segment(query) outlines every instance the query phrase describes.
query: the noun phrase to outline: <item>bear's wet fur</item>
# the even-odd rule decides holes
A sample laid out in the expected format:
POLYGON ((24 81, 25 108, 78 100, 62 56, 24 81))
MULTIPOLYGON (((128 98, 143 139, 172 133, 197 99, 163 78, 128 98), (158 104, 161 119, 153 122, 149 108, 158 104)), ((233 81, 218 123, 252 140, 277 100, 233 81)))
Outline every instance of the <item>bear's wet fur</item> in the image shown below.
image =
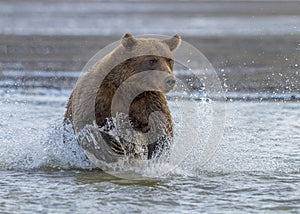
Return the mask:
MULTIPOLYGON (((86 80, 77 83, 69 99, 65 116, 65 121, 71 121, 73 125, 74 108, 83 115, 83 110, 77 108, 85 108, 90 109, 94 107, 91 111, 94 115, 95 122, 100 127, 109 128, 108 124, 110 119, 117 115, 112 115, 112 106, 115 105, 118 110, 122 112, 122 108, 129 99, 129 109, 124 109, 124 113, 129 114, 128 117, 134 130, 141 133, 148 133, 152 127, 149 120, 151 114, 158 111, 160 114, 154 118, 155 129, 162 129, 155 142, 148 142, 147 148, 148 152, 147 157, 149 159, 155 156, 159 148, 167 148, 173 136, 173 127, 171 115, 165 96, 166 93, 173 89, 175 82, 175 78, 173 72, 174 57, 172 51, 176 49, 180 42, 180 37, 177 35, 165 40, 160 40, 156 38, 136 38, 128 33, 123 36, 120 45, 93 66, 84 78, 86 80), (74 105, 74 101, 79 90, 85 87, 89 80, 93 86, 94 94, 90 97, 94 97, 95 101, 90 103, 95 106, 86 107, 83 103, 74 105), (97 84, 97 82, 88 79, 89 72, 99 73, 103 73, 101 81, 97 84), (163 123, 157 126, 156 123, 163 123)), ((112 147, 114 152, 124 155, 124 151, 120 148, 120 143, 112 136, 103 131, 101 134, 106 143, 112 147)), ((89 98, 85 98, 87 105, 89 104, 89 98)), ((80 114, 80 122, 85 121, 80 114)))

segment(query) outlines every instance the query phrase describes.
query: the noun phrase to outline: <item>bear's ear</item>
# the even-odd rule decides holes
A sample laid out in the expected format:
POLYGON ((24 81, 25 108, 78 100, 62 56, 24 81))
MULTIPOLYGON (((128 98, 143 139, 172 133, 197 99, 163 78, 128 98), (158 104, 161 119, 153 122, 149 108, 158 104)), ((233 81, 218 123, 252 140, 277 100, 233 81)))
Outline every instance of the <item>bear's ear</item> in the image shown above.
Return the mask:
POLYGON ((175 35, 172 37, 168 39, 161 41, 164 43, 166 43, 169 47, 171 51, 175 50, 179 45, 181 41, 181 37, 180 36, 176 34, 177 35, 175 35))
POLYGON ((129 33, 127 33, 122 37, 122 41, 121 42, 124 47, 128 50, 131 50, 136 43, 137 42, 135 38, 133 38, 133 36, 129 33))

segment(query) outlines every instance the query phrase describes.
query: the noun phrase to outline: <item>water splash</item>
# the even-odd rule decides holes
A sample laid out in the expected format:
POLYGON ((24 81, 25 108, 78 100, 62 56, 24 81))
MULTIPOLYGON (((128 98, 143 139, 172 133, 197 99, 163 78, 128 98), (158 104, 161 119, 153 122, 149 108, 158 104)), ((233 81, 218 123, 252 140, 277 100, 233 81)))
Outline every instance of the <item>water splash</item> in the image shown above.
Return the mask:
MULTIPOLYGON (((131 156, 118 156, 111 162, 104 161, 98 158, 91 152, 85 149, 85 152, 95 165, 106 171, 108 173, 120 177, 128 179, 136 179, 155 178, 163 176, 177 168, 187 159, 186 165, 195 165, 201 168, 217 148, 208 146, 206 144, 211 133, 213 112, 212 107, 210 102, 198 102, 191 106, 191 101, 187 100, 178 100, 178 97, 172 97, 177 101, 171 100, 169 102, 171 112, 178 112, 173 115, 174 125, 174 140, 169 150, 166 150, 160 153, 159 157, 149 160, 143 158, 139 159, 131 158, 131 156)), ((89 141, 98 148, 107 148, 105 141, 96 134, 103 130, 95 125, 89 125, 87 129, 84 129, 89 141)), ((125 119, 120 115, 116 115, 121 117, 114 118, 110 121, 115 123, 113 125, 113 130, 110 130, 110 135, 118 139, 120 134, 118 128, 119 120, 123 121, 125 119)), ((127 139, 132 138, 131 133, 127 133, 131 136, 124 136, 125 132, 121 133, 122 137, 127 139)), ((136 141, 141 138, 137 138, 136 141)), ((111 152, 106 153, 110 154, 111 152)))
MULTIPOLYGON (((62 122, 63 108, 65 100, 67 100, 65 93, 59 95, 51 93, 49 89, 47 94, 40 94, 37 89, 35 94, 31 94, 15 92, 11 94, 4 93, 0 102, 0 140, 1 144, 0 151, 0 170, 10 169, 21 170, 44 169, 91 169, 95 166, 87 160, 82 148, 78 145, 71 127, 63 127, 62 122), (64 144, 63 138, 67 136, 64 144)), ((145 163, 143 168, 137 168, 133 169, 146 176, 153 177, 174 169, 179 166, 180 162, 191 154, 192 150, 199 157, 204 157, 205 151, 204 141, 208 138, 211 125, 210 123, 212 115, 211 102, 206 102, 207 98, 193 103, 183 94, 174 92, 169 98, 169 104, 172 114, 174 124, 175 142, 170 158, 171 162, 165 163, 161 160, 159 163, 151 161, 145 163)), ((191 160, 190 164, 195 164, 191 160)), ((192 95, 191 99, 195 99, 192 95)))
MULTIPOLYGON (((223 142, 217 152, 209 162, 203 162, 203 154, 210 152, 204 145, 205 139, 209 136, 211 111, 210 103, 198 102, 198 109, 203 109, 199 113, 203 116, 186 119, 186 115, 192 115, 193 109, 187 104, 183 115, 179 113, 178 99, 176 102, 170 100, 170 108, 173 113, 173 117, 175 132, 175 143, 177 147, 171 154, 171 162, 158 162, 152 161, 144 162, 142 167, 134 166, 126 171, 125 166, 119 165, 117 169, 122 169, 124 173, 134 173, 154 178, 172 175, 186 175, 197 176, 204 172, 221 173, 249 172, 254 171, 268 172, 277 171, 299 172, 299 159, 297 159, 297 152, 299 148, 293 141, 293 137, 289 137, 293 132, 296 137, 298 125, 296 121, 293 129, 276 142, 273 136, 281 136, 277 132, 280 127, 284 127, 285 121, 295 121, 293 115, 287 113, 298 109, 297 103, 290 103, 286 110, 282 115, 278 113, 282 106, 275 106, 270 103, 259 104, 255 103, 231 103, 228 113, 225 135, 223 142), (271 119, 271 115, 276 115, 280 118, 285 118, 280 126, 275 123, 269 128, 264 125, 271 119), (268 117, 263 121, 252 121, 248 114, 251 109, 256 110, 253 114, 260 118, 261 114, 268 117), (294 146, 293 153, 296 161, 292 163, 285 161, 290 157, 283 154, 291 154, 289 147, 294 146), (286 151, 277 151, 274 143, 279 145, 283 143, 287 144, 286 151), (269 109, 270 116, 265 114, 265 109, 269 109), (274 110, 264 107, 272 105, 274 110), (176 161, 182 157, 184 157, 182 162, 176 161), (253 126, 248 125, 253 122, 253 126)), ((36 125, 30 122, 33 114, 29 113, 19 121, 19 125, 15 124, 18 114, 24 114, 20 107, 14 109, 10 106, 11 114, 2 110, 1 118, 7 119, 0 122, 1 129, 0 139, 1 143, 0 152, 0 170, 12 169, 16 170, 53 169, 93 169, 94 165, 87 160, 83 151, 76 141, 72 128, 68 126, 64 128, 60 119, 47 125, 40 123, 36 125), (64 144, 63 137, 68 137, 64 144)))
MULTIPOLYGON (((13 128, 6 128, 6 134, 1 136, 2 141, 0 151, 0 169, 12 169, 25 170, 46 168, 55 169, 71 169, 75 168, 84 169, 90 169, 95 167, 87 159, 82 149, 77 142, 71 125, 63 127, 61 120, 56 121, 51 124, 40 126, 40 129, 29 123, 27 119, 23 118, 27 126, 21 124, 19 128, 15 124, 13 128)), ((199 145, 203 143, 201 140, 206 138, 209 130, 209 103, 203 102, 199 102, 199 106, 193 108, 198 108, 203 110, 201 114, 206 116, 201 118, 192 114, 195 110, 184 101, 178 101, 176 102, 170 101, 170 106, 172 113, 181 110, 184 114, 174 114, 175 143, 170 158, 170 162, 167 163, 162 160, 144 163, 142 168, 135 166, 127 170, 131 171, 133 170, 147 176, 153 176, 177 167, 180 160, 186 158, 192 150, 197 149, 198 156, 204 148, 199 149, 199 145), (178 106, 178 102, 184 102, 185 109, 181 109, 181 106, 178 106), (193 121, 185 119, 192 116, 187 115, 193 115, 193 121)), ((126 171, 125 165, 121 166, 119 163, 118 168, 122 170, 126 171)), ((9 126, 13 124, 5 124, 9 126)))
MULTIPOLYGON (((18 131, 23 132, 20 135, 21 139, 12 137, 2 141, 2 145, 0 149, 0 169, 13 169, 20 170, 43 169, 69 169, 76 168, 85 169, 94 167, 86 158, 82 150, 76 141, 70 127, 64 128, 60 122, 56 122, 56 123, 48 127, 49 132, 43 133, 39 129, 40 135, 35 135, 26 128, 22 128, 18 131), (63 143, 63 135, 67 135, 67 142, 63 143)), ((15 136, 12 132, 7 134, 11 136, 15 136)))
POLYGON ((59 124, 52 125, 50 128, 51 131, 48 133, 48 137, 44 138, 47 140, 42 141, 43 149, 44 153, 45 153, 43 166, 53 168, 74 169, 72 168, 86 169, 90 169, 94 168, 94 165, 90 163, 90 162, 86 157, 83 150, 79 145, 75 137, 73 129, 71 125, 63 125, 60 121, 59 124))

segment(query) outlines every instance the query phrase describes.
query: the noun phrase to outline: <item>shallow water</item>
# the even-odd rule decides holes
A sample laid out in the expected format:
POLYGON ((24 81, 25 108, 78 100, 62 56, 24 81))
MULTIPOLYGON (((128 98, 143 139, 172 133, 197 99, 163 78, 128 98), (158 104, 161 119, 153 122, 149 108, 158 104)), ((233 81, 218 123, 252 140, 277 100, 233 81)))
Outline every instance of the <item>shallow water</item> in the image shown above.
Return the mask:
MULTIPOLYGON (((299 123, 300 111, 298 102, 226 102, 226 118, 223 138, 216 152, 208 163, 203 164, 198 157, 199 151, 193 149, 186 160, 170 172, 156 177, 140 181, 130 181, 113 177, 101 171, 95 169, 86 161, 82 152, 76 144, 64 145, 62 142, 60 125, 63 117, 65 103, 71 90, 40 87, 16 87, 7 80, 1 83, 0 96, 0 139, 1 143, 0 152, 0 213, 62 212, 66 213, 125 212, 140 212, 149 213, 154 211, 168 213, 197 213, 201 212, 214 213, 231 213, 235 212, 270 213, 298 213, 300 209, 300 127, 299 123)), ((171 103, 173 117, 177 118, 176 103, 171 103)), ((184 140, 192 142, 195 136, 193 135, 184 140)), ((197 124, 197 117, 192 123, 197 124)))
MULTIPOLYGON (((261 102, 227 102, 224 135, 217 150, 200 150, 187 144, 203 141, 210 126, 203 126, 206 130, 197 130, 193 125, 205 124, 209 119, 209 111, 205 111, 206 106, 198 102, 204 109, 202 118, 195 117, 188 121, 182 119, 177 103, 170 100, 174 122, 179 121, 178 129, 181 133, 179 142, 185 143, 189 152, 187 158, 176 167, 167 165, 157 171, 168 172, 139 181, 126 180, 114 177, 94 168, 86 159, 80 147, 74 142, 63 144, 61 124, 66 102, 79 72, 26 72, 0 71, 0 213, 150 213, 289 213, 300 213, 300 123, 299 94, 235 93, 227 94, 234 100, 268 100, 261 102), (214 153, 209 162, 203 162, 202 155, 214 153), (295 102, 283 102, 292 96, 296 96, 295 102), (275 98, 280 101, 270 101, 275 98)), ((33 0, 21 1, 0 1, 0 34, 12 35, 118 35, 128 31, 134 34, 171 34, 176 33, 192 36, 221 36, 300 35, 299 2, 294 2, 210 2, 182 1, 172 4, 168 2, 133 1, 121 3, 109 2, 83 1, 37 1, 33 0)), ((4 45, 1 50, 5 55, 8 49, 4 45)), ((185 107, 193 104, 186 102, 185 107)), ((296 43, 294 49, 299 50, 296 43)))
POLYGON ((137 34, 166 34, 170 35, 176 33, 183 35, 210 36, 223 35, 279 35, 294 34, 298 35, 300 31, 299 6, 299 2, 282 2, 278 1, 268 2, 238 1, 215 2, 179 1, 170 3, 166 1, 127 1, 119 2, 103 1, 99 2, 95 1, 45 1, 28 0, 24 1, 4 1, 0 2, 0 33, 9 35, 11 34, 24 35, 120 35, 127 31, 137 34))

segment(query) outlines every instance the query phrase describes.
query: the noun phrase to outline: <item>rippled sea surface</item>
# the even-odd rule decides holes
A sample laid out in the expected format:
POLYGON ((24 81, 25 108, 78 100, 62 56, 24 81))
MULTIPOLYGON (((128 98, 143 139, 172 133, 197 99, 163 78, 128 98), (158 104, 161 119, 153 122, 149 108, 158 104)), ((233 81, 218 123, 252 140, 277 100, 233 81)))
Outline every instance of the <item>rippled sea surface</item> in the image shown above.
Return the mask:
MULTIPOLYGON (((300 213, 300 122, 299 93, 293 90, 299 83, 293 80, 298 74, 298 59, 300 43, 294 39, 284 42, 287 35, 298 37, 300 30, 300 2, 272 1, 218 1, 179 1, 170 3, 169 1, 83 1, 79 0, 63 1, 13 0, 15 1, 0 1, 0 35, 7 35, 0 43, 0 155, 0 213, 184 213, 300 213), (219 127, 218 132, 224 132, 216 151, 212 148, 200 145, 208 134, 214 136, 218 134, 209 132, 211 118, 210 103, 185 101, 170 99, 169 102, 176 127, 175 132, 180 134, 175 143, 184 145, 182 151, 188 151, 187 157, 177 165, 154 170, 167 173, 154 174, 146 179, 137 181, 114 177, 94 167, 85 157, 83 152, 76 142, 63 143, 63 135, 62 123, 66 102, 80 72, 69 72, 61 66, 57 69, 47 69, 45 63, 52 68, 69 61, 76 64, 76 59, 84 56, 79 49, 68 43, 69 36, 99 36, 99 43, 102 36, 119 36, 128 31, 134 35, 149 34, 164 34, 169 35, 177 33, 184 36, 195 36, 195 43, 202 42, 197 37, 220 37, 208 52, 215 52, 220 59, 220 70, 227 71, 226 64, 246 72, 270 70, 276 77, 276 68, 282 74, 289 73, 294 76, 278 82, 293 87, 289 90, 275 90, 271 95, 258 88, 254 88, 258 93, 249 94, 234 90, 232 94, 227 93, 229 99, 225 104, 225 125, 219 127), (44 44, 39 44, 48 38, 34 39, 32 44, 26 39, 15 42, 7 39, 10 35, 67 36, 61 47, 48 41, 44 44), (222 36, 232 37, 253 37, 253 43, 239 45, 243 40, 236 44, 236 49, 241 49, 240 55, 222 48, 222 36), (199 114, 188 108, 198 104, 199 114), (203 161, 203 156, 210 156, 209 161, 203 161), (9 71, 2 68, 11 69, 21 69, 18 71, 9 71), (272 36, 277 36, 279 39, 272 41, 272 36), (230 101, 235 100, 258 100, 256 101, 230 101), (269 36, 271 40, 260 40, 269 36), (51 72, 59 69, 64 71, 51 72)), ((253 82, 267 80, 258 75, 253 82)), ((245 76, 235 81, 243 84, 245 76)), ((173 157, 182 155, 179 150, 173 157)))
POLYGON ((4 1, 0 2, 0 34, 35 35, 105 35, 122 34, 128 30, 135 34, 166 34, 170 35, 176 33, 187 35, 207 35, 211 36, 222 35, 262 35, 266 34, 279 35, 294 33, 299 34, 299 3, 296 1, 292 2, 288 2, 288 7, 285 1, 274 1, 271 3, 263 1, 253 5, 253 1, 228 1, 224 2, 212 1, 213 2, 199 1, 182 1, 178 1, 171 4, 167 1, 124 1, 120 2, 104 1, 80 1, 76 0, 71 3, 67 1, 42 1, 32 0, 22 1, 4 1))
MULTIPOLYGON (((197 151, 193 150, 193 155, 188 156, 184 163, 166 174, 140 181, 131 181, 113 177, 97 169, 91 169, 91 166, 80 153, 80 148, 76 145, 66 145, 62 143, 60 129, 67 99, 71 90, 40 87, 14 87, 13 81, 6 80, 1 82, 0 99, 0 139, 1 143, 0 152, 0 213, 94 213, 99 212, 118 213, 150 213, 154 211, 160 213, 239 213, 243 212, 264 213, 300 213, 300 110, 298 102, 266 102, 226 102, 226 118, 223 139, 210 161, 204 164, 197 160, 197 151)), ((195 135, 187 135, 186 143, 195 139, 195 135)), ((174 107, 172 113, 175 118, 180 114, 174 107)), ((198 117, 189 122, 197 124, 198 117)))

